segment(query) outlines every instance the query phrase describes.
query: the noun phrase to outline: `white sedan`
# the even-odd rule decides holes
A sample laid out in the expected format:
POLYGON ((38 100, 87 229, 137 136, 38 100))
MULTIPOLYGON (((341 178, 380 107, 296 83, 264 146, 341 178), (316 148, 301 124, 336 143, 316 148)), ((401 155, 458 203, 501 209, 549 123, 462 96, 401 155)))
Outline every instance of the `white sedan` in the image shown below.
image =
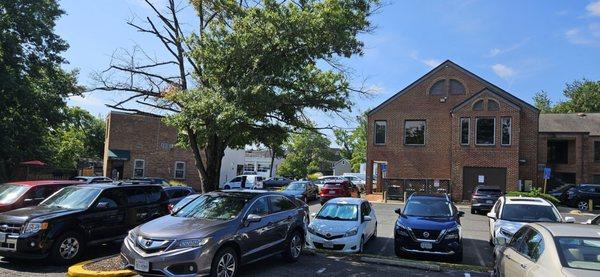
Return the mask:
POLYGON ((368 201, 358 198, 335 198, 330 200, 322 207, 318 213, 313 214, 314 219, 308 227, 307 243, 309 248, 318 249, 323 249, 349 253, 361 253, 365 243, 377 235, 377 221, 375 213, 371 205, 368 201))

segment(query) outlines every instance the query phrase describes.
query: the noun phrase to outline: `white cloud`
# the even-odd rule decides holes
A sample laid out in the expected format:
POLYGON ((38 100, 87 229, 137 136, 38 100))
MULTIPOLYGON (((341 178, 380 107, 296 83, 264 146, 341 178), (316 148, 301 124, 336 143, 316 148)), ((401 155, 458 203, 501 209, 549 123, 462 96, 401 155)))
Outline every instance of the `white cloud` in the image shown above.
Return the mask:
POLYGON ((586 10, 587 10, 589 15, 596 16, 600 16, 600 0, 599 1, 593 2, 589 4, 586 6, 586 10))
POLYGON ((491 67, 494 73, 500 77, 504 79, 506 79, 512 77, 516 74, 516 71, 508 66, 501 64, 496 64, 491 67))
POLYGON ((427 66, 431 68, 434 68, 441 64, 443 62, 440 60, 431 58, 427 59, 424 59, 420 58, 417 51, 413 51, 410 55, 410 57, 414 60, 418 61, 427 66))
POLYGON ((71 96, 69 99, 73 105, 82 107, 83 108, 105 108, 105 106, 102 100, 96 97, 92 96, 88 94, 89 95, 75 96, 71 96))
POLYGON ((489 53, 488 53, 487 57, 494 57, 498 55, 510 52, 516 50, 520 48, 527 43, 530 39, 529 37, 524 39, 519 42, 512 45, 506 48, 502 48, 498 47, 490 49, 489 53))
POLYGON ((565 37, 570 43, 580 45, 600 45, 600 24, 596 23, 592 23, 587 26, 587 28, 574 28, 570 29, 565 32, 565 37))

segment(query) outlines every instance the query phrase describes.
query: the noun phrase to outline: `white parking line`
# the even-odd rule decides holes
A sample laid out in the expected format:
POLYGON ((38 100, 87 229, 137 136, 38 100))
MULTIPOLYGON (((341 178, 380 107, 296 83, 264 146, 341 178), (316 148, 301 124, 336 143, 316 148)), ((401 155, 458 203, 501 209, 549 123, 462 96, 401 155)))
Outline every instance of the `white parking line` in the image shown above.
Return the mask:
POLYGON ((387 247, 389 244, 391 240, 386 240, 386 242, 382 248, 381 247, 380 253, 383 254, 387 252, 385 252, 387 248, 387 247))
POLYGON ((316 270, 316 274, 322 274, 326 269, 327 268, 322 268, 317 271, 316 270))
POLYGON ((478 248, 474 243, 473 240, 468 240, 470 241, 472 245, 476 255, 478 259, 478 261, 481 266, 485 266, 485 264, 483 260, 482 256, 478 248))

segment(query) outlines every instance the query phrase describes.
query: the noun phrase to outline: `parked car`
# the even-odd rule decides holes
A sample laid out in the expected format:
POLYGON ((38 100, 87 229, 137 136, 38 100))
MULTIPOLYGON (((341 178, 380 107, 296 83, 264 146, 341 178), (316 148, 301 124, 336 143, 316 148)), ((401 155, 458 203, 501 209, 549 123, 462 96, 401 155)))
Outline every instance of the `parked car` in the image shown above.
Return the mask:
POLYGON ((167 179, 155 177, 141 177, 137 178, 132 178, 127 181, 134 183, 135 184, 148 184, 167 185, 171 185, 169 181, 167 179))
POLYGON ((335 179, 331 180, 328 180, 320 190, 320 199, 321 205, 325 204, 328 200, 339 197, 355 197, 360 198, 360 192, 358 188, 350 182, 344 179, 335 179))
POLYGON ((196 190, 191 187, 185 186, 163 186, 163 189, 167 195, 168 199, 169 197, 169 202, 168 206, 169 212, 172 212, 174 207, 176 204, 187 196, 191 194, 196 194, 196 190))
POLYGON ((497 238, 496 257, 494 269, 495 276, 529 276, 533 277, 560 276, 576 276, 580 277, 593 276, 600 276, 600 238, 598 234, 598 227, 582 225, 549 223, 533 223, 525 225, 517 231, 510 241, 501 236, 497 238))
POLYGON ((573 217, 566 217, 563 219, 556 207, 553 204, 542 198, 503 196, 498 199, 492 209, 487 215, 489 219, 490 245, 494 245, 495 238, 502 237, 508 240, 512 237, 519 228, 527 223, 536 222, 562 222, 571 223, 576 221, 573 217))
POLYGON ((548 193, 558 199, 561 203, 565 203, 566 205, 567 196, 567 192, 572 188, 576 186, 573 184, 564 184, 560 186, 548 192, 548 193))
POLYGON ((502 190, 498 187, 492 186, 477 186, 473 191, 471 199, 471 214, 474 214, 482 212, 489 212, 492 208, 494 204, 497 200, 502 194, 502 190))
POLYGON ((264 177, 257 175, 240 175, 230 180, 222 185, 221 188, 225 190, 242 188, 243 189, 253 189, 251 188, 262 189, 262 184, 264 177))
POLYGON ((600 184, 582 184, 577 186, 573 187, 567 191, 566 196, 566 202, 569 206, 576 207, 580 210, 584 211, 588 210, 589 206, 589 200, 593 201, 595 207, 600 206, 600 184))
POLYGON ((40 181, 31 181, 11 182, 0 185, 0 212, 3 212, 19 208, 37 205, 46 198, 58 190, 64 187, 83 183, 81 181, 67 180, 42 180, 40 181))
POLYGON ((69 186, 58 191, 37 206, 23 208, 10 211, 0 214, 0 224, 3 232, 0 256, 33 259, 44 259, 49 257, 55 264, 67 264, 78 260, 88 247, 108 242, 122 240, 127 234, 128 230, 149 220, 168 214, 167 208, 168 200, 166 195, 161 186, 151 185, 121 186, 113 184, 92 184, 86 185, 69 186))
POLYGON ((359 188, 361 192, 365 190, 366 182, 365 180, 360 178, 356 176, 349 175, 345 175, 340 177, 343 178, 351 182, 359 188))
POLYGON ((241 265, 277 255, 281 253, 286 260, 292 262, 298 260, 304 244, 306 205, 300 206, 290 197, 281 193, 251 190, 230 190, 221 192, 213 192, 202 195, 186 205, 174 214, 162 217, 141 225, 131 230, 122 247, 121 252, 127 267, 143 274, 182 275, 236 276, 241 265))
POLYGON ((307 242, 308 247, 315 249, 325 249, 353 253, 362 253, 365 243, 377 237, 377 220, 375 212, 371 205, 368 201, 358 198, 337 198, 329 201, 322 207, 319 212, 313 215, 314 219, 308 227, 307 242))
POLYGON ((294 181, 287 186, 282 192, 286 194, 291 195, 305 202, 305 203, 309 203, 309 201, 315 200, 318 198, 319 192, 318 187, 310 181, 294 181))
POLYGON ((101 176, 76 176, 78 177, 74 177, 73 180, 82 182, 87 184, 92 183, 111 183, 114 181, 113 180, 107 177, 101 176))
POLYGON ((267 179, 262 182, 262 189, 278 189, 283 188, 290 184, 293 180, 283 177, 272 177, 267 179))
POLYGON ((169 205, 169 210, 171 214, 175 213, 176 212, 197 198, 201 196, 202 195, 197 193, 195 194, 191 194, 187 196, 182 199, 177 203, 173 205, 169 205))
POLYGON ((408 199, 404 209, 397 209, 396 211, 399 215, 394 228, 394 242, 395 252, 397 256, 401 257, 413 254, 419 255, 426 254, 448 257, 455 261, 461 261, 463 256, 462 229, 460 219, 464 215, 464 211, 459 211, 453 203, 447 194, 435 194, 413 193, 408 199))

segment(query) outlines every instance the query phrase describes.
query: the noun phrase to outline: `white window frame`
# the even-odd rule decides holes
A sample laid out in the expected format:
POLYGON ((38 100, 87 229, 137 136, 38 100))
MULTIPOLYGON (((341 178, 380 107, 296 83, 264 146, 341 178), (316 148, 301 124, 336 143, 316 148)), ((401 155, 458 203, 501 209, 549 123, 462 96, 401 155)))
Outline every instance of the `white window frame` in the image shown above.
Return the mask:
POLYGON ((174 166, 174 173, 173 178, 176 179, 180 180, 184 180, 186 176, 186 162, 182 161, 175 161, 174 166), (180 171, 184 171, 181 173, 183 173, 181 178, 177 177, 177 172, 180 171), (183 164, 183 168, 182 170, 178 170, 177 167, 178 164, 183 164))
POLYGON ((470 124, 471 118, 469 117, 461 117, 459 120, 459 141, 461 145, 469 145, 470 143, 470 131, 471 127, 470 124), (465 143, 463 143, 463 141, 462 126, 463 120, 466 120, 467 124, 467 130, 468 128, 467 137, 467 142, 465 143))
POLYGON ((505 146, 509 146, 512 145, 512 117, 501 117, 501 122, 500 126, 501 130, 501 145, 505 146), (503 121, 506 119, 508 119, 510 123, 510 125, 508 129, 509 140, 508 144, 503 143, 503 121))
POLYGON ((475 144, 481 146, 493 146, 497 144, 495 144, 496 130, 496 117, 478 117, 476 118, 475 135, 475 144), (478 121, 481 119, 492 119, 493 121, 493 143, 489 144, 486 144, 478 143, 477 139, 478 133, 478 121))
POLYGON ((145 177, 145 160, 143 159, 136 159, 134 160, 133 169, 133 178, 136 178, 145 177), (139 169, 141 169, 137 167, 138 160, 142 162, 142 166, 141 168, 142 172, 142 176, 136 176, 136 170, 139 169))
POLYGON ((387 120, 375 120, 374 123, 374 137, 373 141, 375 145, 385 145, 387 140, 387 120), (384 131, 384 138, 383 142, 377 142, 377 124, 379 123, 383 123, 384 131))

